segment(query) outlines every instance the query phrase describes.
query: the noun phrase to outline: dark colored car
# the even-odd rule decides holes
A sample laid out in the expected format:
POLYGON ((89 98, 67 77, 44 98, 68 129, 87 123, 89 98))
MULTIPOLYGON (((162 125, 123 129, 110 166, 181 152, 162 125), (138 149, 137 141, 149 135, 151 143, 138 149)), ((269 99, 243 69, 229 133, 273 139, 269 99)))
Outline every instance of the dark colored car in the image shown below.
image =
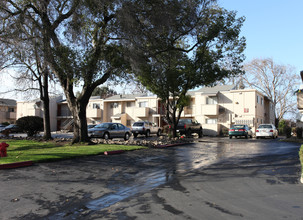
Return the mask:
POLYGON ((131 132, 129 128, 120 123, 113 123, 110 122, 106 123, 102 123, 95 126, 94 128, 88 129, 88 133, 91 138, 97 137, 106 139, 106 140, 114 138, 124 138, 124 140, 128 140, 130 138, 131 134, 131 132))
POLYGON ((89 129, 93 128, 97 125, 95 124, 88 124, 87 127, 89 129))
POLYGON ((150 134, 157 134, 157 136, 160 136, 161 134, 161 128, 160 128, 154 123, 146 121, 138 121, 140 122, 136 122, 132 125, 132 129, 131 130, 135 138, 140 134, 144 135, 149 138, 150 134))
POLYGON ((202 135, 203 137, 203 132, 202 125, 200 123, 193 119, 180 119, 178 124, 177 127, 177 132, 181 133, 179 134, 181 135, 186 134, 184 135, 189 136, 193 134, 191 133, 197 133, 201 139, 202 135))
POLYGON ((6 126, 2 124, 1 124, 0 125, 0 133, 6 126))
POLYGON ((10 133, 16 133, 21 132, 20 128, 15 124, 11 124, 7 126, 0 132, 4 133, 8 131, 10 133))
POLYGON ((251 139, 252 137, 252 132, 250 128, 246 125, 242 125, 238 124, 240 125, 233 125, 229 130, 229 138, 231 139, 233 136, 238 137, 244 136, 246 138, 250 137, 251 139))

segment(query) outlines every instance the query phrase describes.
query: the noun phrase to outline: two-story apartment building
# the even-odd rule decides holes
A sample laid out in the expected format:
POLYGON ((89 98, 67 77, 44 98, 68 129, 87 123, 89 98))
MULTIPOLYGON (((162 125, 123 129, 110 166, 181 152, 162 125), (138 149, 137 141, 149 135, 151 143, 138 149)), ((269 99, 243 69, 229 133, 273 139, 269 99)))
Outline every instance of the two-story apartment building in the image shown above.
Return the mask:
POLYGON ((235 89, 235 86, 216 86, 211 88, 202 88, 194 93, 195 101, 195 105, 193 105, 194 111, 194 118, 202 124, 205 135, 217 135, 225 129, 227 129, 233 124, 246 124, 254 130, 260 123, 274 123, 274 110, 271 101, 265 96, 256 90, 254 89, 240 89, 242 90, 235 89))
POLYGON ((8 122, 9 123, 15 123, 16 121, 16 108, 17 110, 16 100, 8 99, 0 99, 0 123, 8 122))
MULTIPOLYGON (((238 89, 233 85, 218 86, 203 88, 188 93, 191 97, 191 104, 184 108, 180 118, 191 118, 195 119, 202 124, 205 135, 219 135, 224 129, 228 129, 233 124, 246 124, 251 127, 254 131, 257 126, 262 123, 274 123, 274 110, 271 101, 265 96, 255 89, 238 89)), ((149 96, 145 94, 126 94, 122 95, 115 95, 105 99, 98 97, 91 97, 87 109, 87 118, 88 124, 95 124, 101 122, 119 122, 129 127, 136 121, 143 120, 154 122, 160 126, 164 125, 165 110, 159 98, 155 95, 149 96)), ((73 118, 65 100, 57 100, 53 103, 56 114, 55 124, 52 130, 65 130, 73 124, 73 118)), ((31 114, 25 111, 34 111, 36 107, 32 104, 39 106, 37 102, 32 102, 18 117, 25 114, 31 114)))
POLYGON ((159 105, 159 99, 155 96, 148 96, 145 94, 129 94, 125 95, 116 95, 108 98, 103 101, 104 105, 104 109, 103 120, 105 122, 119 122, 129 127, 136 121, 143 120, 151 121, 160 124, 160 119, 161 115, 158 113, 159 105))
MULTIPOLYGON (((25 116, 38 116, 42 118, 43 118, 43 113, 44 109, 42 101, 39 99, 35 99, 37 100, 25 101, 18 101, 17 104, 17 119, 18 119, 25 116)), ((50 110, 50 119, 51 131, 56 131, 57 129, 57 122, 56 124, 57 118, 57 114, 58 102, 62 101, 62 96, 56 96, 54 97, 50 97, 50 104, 49 102, 50 110)))
MULTIPOLYGON (((72 128, 74 121, 72 114, 69 108, 66 100, 60 100, 57 104, 57 123, 56 130, 69 130, 72 128)), ((102 99, 98 96, 92 96, 89 101, 86 111, 87 121, 88 124, 95 124, 99 123, 103 121, 103 99, 102 99)))

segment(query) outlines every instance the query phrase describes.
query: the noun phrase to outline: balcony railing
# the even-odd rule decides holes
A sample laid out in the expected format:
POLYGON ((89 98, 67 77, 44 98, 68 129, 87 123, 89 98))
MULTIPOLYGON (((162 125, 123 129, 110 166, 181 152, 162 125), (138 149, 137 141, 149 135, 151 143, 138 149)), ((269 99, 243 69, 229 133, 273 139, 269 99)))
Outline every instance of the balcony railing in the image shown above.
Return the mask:
POLYGON ((60 110, 62 111, 58 112, 57 116, 60 117, 71 117, 72 115, 70 110, 60 110))
POLYGON ((219 105, 217 104, 206 104, 208 105, 204 105, 200 106, 202 107, 202 114, 204 115, 215 116, 219 114, 219 105))
POLYGON ((134 108, 134 110, 136 114, 137 117, 148 117, 149 115, 149 107, 138 107, 134 108))
POLYGON ((7 112, 7 114, 6 115, 8 119, 16 119, 16 112, 7 112))
POLYGON ((100 109, 87 109, 86 115, 88 116, 86 117, 93 118, 101 118, 101 116, 102 110, 100 109))

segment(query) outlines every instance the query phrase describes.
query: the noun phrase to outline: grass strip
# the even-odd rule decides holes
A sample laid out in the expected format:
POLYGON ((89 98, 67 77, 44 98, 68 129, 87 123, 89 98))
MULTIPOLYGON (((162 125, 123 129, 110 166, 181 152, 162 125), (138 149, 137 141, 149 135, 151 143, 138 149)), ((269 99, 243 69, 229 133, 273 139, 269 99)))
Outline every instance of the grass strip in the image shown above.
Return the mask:
POLYGON ((69 159, 77 157, 81 157, 91 155, 96 155, 104 153, 105 151, 122 150, 127 150, 125 151, 147 148, 140 146, 118 145, 108 145, 104 144, 94 145, 88 145, 82 144, 76 145, 64 144, 64 145, 53 142, 41 142, 29 140, 1 140, 1 142, 5 142, 10 145, 7 149, 7 157, 0 157, 0 164, 4 164, 11 163, 27 161, 40 162, 47 162, 57 160, 69 159))

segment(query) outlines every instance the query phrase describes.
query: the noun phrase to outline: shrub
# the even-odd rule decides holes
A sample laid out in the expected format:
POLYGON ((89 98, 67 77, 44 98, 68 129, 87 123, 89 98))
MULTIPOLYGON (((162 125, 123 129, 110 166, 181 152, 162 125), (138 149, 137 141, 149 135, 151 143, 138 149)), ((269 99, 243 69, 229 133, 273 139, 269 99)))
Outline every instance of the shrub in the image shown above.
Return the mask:
POLYGON ((302 136, 302 131, 303 131, 302 127, 297 127, 296 130, 297 138, 300 138, 301 140, 302 136))
POLYGON ((292 136, 291 133, 292 129, 291 131, 291 127, 287 126, 285 126, 284 129, 284 133, 288 139, 289 138, 292 136))
POLYGON ((227 128, 222 128, 220 131, 220 136, 228 136, 229 132, 229 129, 227 128))
POLYGON ((19 118, 16 123, 19 128, 24 132, 26 132, 29 137, 33 136, 37 134, 41 131, 43 130, 43 120, 41 117, 35 116, 24 116, 26 117, 19 118))
POLYGON ((278 130, 280 135, 286 134, 285 131, 286 124, 285 120, 281 119, 283 120, 280 120, 278 126, 278 130))

